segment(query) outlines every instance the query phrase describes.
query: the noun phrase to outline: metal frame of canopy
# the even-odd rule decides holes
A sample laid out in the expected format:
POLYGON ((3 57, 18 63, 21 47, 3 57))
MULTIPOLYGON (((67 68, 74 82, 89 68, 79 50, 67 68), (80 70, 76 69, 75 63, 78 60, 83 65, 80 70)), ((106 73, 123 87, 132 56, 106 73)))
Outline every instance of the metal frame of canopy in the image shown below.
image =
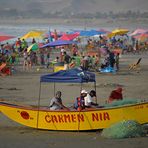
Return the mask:
MULTIPOLYGON (((82 85, 83 83, 94 82, 94 88, 96 92, 96 85, 95 74, 87 71, 83 71, 82 69, 76 68, 71 70, 77 70, 80 72, 77 74, 78 78, 82 79, 80 81, 75 79, 77 78, 75 77, 71 77, 73 78, 67 77, 70 78, 68 82, 67 80, 65 83, 78 83, 82 84, 80 86, 80 93, 82 89, 82 85), (93 80, 92 78, 91 80, 91 76, 94 76, 93 80), (85 77, 82 76, 86 76, 87 78, 86 80, 85 77), (74 82, 74 78, 76 81, 77 82, 74 82)), ((37 120, 37 129, 38 127, 39 111, 40 107, 41 93, 41 83, 45 82, 46 83, 54 83, 54 96, 55 94, 55 86, 56 88, 55 84, 56 82, 59 83, 64 83, 64 80, 63 82, 62 78, 58 78, 60 79, 55 82, 50 80, 48 80, 47 81, 46 76, 49 77, 47 76, 51 77, 50 76, 52 77, 52 75, 57 74, 61 72, 67 73, 65 72, 71 71, 69 70, 61 70, 61 71, 54 73, 52 73, 48 75, 44 75, 40 77, 40 81, 39 92, 38 107, 37 120), (43 80, 42 78, 44 77, 45 79, 43 80)), ((65 75, 64 77, 66 78, 65 75)), ((96 102, 97 104, 97 99, 96 102)))

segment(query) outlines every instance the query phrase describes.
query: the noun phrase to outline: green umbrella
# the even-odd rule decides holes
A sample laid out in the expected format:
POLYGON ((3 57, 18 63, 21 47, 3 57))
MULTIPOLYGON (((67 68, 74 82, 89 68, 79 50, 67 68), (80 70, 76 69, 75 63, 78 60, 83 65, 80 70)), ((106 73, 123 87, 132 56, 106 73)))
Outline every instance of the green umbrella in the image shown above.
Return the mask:
POLYGON ((29 50, 35 51, 39 49, 39 47, 37 43, 35 43, 31 45, 27 48, 27 52, 31 51, 29 50))

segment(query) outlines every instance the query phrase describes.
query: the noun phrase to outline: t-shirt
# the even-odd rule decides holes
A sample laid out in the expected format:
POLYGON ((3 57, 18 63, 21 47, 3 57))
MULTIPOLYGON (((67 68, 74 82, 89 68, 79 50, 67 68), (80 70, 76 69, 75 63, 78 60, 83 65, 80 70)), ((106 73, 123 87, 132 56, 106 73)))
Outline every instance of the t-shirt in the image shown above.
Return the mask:
POLYGON ((62 102, 61 98, 52 98, 49 106, 50 108, 50 110, 55 110, 62 109, 62 106, 59 104, 62 104, 62 102))
POLYGON ((71 57, 70 56, 66 54, 64 58, 64 62, 65 64, 69 64, 71 59, 71 57))
POLYGON ((90 106, 91 104, 89 103, 93 102, 93 99, 88 93, 86 97, 84 97, 85 102, 85 106, 90 106))
POLYGON ((61 54, 64 55, 65 49, 63 48, 61 48, 61 54))

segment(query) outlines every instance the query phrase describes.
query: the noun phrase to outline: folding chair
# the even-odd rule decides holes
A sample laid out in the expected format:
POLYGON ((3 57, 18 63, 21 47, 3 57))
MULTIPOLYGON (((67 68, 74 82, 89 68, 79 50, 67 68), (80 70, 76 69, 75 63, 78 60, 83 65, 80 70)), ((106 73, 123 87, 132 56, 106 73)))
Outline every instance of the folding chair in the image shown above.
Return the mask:
POLYGON ((143 58, 139 58, 137 62, 129 65, 129 70, 140 70, 140 63, 142 59, 143 58))

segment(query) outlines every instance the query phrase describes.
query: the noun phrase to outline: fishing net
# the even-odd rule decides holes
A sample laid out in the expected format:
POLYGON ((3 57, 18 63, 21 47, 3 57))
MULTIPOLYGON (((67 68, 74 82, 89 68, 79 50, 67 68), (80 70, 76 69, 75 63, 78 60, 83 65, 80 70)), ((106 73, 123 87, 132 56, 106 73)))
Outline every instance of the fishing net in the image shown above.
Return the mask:
POLYGON ((135 104, 141 101, 133 99, 122 99, 124 100, 114 101, 111 103, 105 104, 104 106, 105 108, 108 107, 120 106, 130 104, 135 104))
POLYGON ((119 122, 115 124, 114 124, 108 128, 107 128, 103 130, 101 135, 106 138, 112 138, 116 139, 123 138, 128 138, 137 137, 146 136, 146 128, 137 122, 133 120, 124 120, 120 122, 119 122))

